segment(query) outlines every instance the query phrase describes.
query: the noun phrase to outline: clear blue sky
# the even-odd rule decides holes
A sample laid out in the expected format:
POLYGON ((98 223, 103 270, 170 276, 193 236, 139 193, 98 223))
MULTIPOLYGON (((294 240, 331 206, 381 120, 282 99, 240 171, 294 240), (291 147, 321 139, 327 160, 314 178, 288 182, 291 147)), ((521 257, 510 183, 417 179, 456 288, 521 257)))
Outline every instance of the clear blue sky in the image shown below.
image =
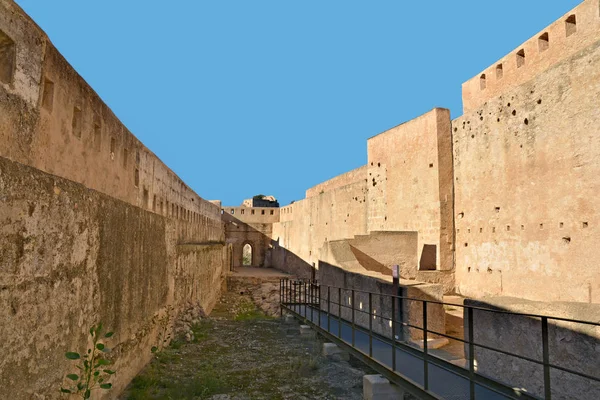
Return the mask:
POLYGON ((16 0, 50 36, 55 46, 106 102, 127 127, 203 198, 223 200, 224 205, 238 205, 243 199, 259 193, 276 195, 282 205, 303 198, 306 188, 366 163, 366 138, 437 107, 450 108, 453 118, 462 114, 460 85, 581 2, 578 0, 430 1, 386 0, 370 1, 340 0, 278 1, 218 0, 155 1, 127 0, 82 1, 16 0))

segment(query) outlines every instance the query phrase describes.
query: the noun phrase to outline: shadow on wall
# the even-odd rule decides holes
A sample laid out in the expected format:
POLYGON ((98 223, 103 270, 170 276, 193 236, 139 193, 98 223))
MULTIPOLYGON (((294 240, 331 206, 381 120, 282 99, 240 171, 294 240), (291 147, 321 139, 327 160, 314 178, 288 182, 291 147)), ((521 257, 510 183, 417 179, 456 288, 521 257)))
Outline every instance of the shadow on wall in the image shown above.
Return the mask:
MULTIPOLYGON (((334 316, 339 314, 335 309, 340 302, 342 318, 350 320, 352 302, 351 293, 354 288, 354 306, 364 311, 355 314, 357 324, 368 329, 369 323, 367 310, 371 308, 374 315, 373 327, 374 331, 387 337, 391 337, 391 328, 390 319, 392 315, 391 295, 411 298, 403 300, 397 310, 396 321, 402 321, 418 327, 423 327, 423 300, 432 301, 428 306, 428 330, 445 334, 445 313, 441 302, 443 298, 443 291, 441 285, 416 282, 401 281, 399 287, 399 293, 394 292, 393 283, 384 276, 380 278, 352 272, 319 260, 318 281, 322 288, 330 286, 330 301, 336 305, 331 311, 334 316), (369 305, 369 298, 368 291, 372 293, 371 300, 373 304, 369 305)), ((414 328, 406 328, 401 334, 403 340, 423 340, 423 330, 414 328)), ((327 293, 321 293, 321 300, 327 299, 327 293)), ((429 334, 428 338, 435 338, 435 334, 429 334)))
POLYGON ((380 273, 384 275, 392 276, 392 271, 384 265, 352 245, 350 245, 350 250, 354 255, 361 266, 370 271, 376 272, 380 273))
MULTIPOLYGON (((474 343, 494 348, 513 355, 506 354, 476 346, 474 351, 478 372, 517 387, 525 388, 529 393, 545 398, 544 379, 544 366, 515 356, 527 357, 542 363, 544 358, 544 332, 547 331, 547 354, 549 363, 589 376, 584 377, 554 368, 548 368, 552 399, 600 399, 600 383, 589 378, 600 379, 600 359, 597 355, 600 348, 600 305, 577 303, 552 303, 534 302, 513 298, 494 298, 487 301, 465 300, 465 306, 481 307, 473 310, 473 335, 474 343), (565 316, 581 321, 594 321, 593 325, 549 318, 545 329, 540 314, 546 315, 565 316), (526 314, 510 314, 506 311, 511 312, 519 311, 526 314)), ((465 341, 469 336, 469 321, 467 309, 464 309, 464 321, 465 341)), ((465 344, 465 353, 468 360, 469 348, 465 344)))
POLYGON ((271 255, 271 259, 273 267, 302 279, 310 280, 315 278, 315 269, 314 267, 292 252, 280 246, 278 241, 272 241, 271 255))
POLYGON ((230 268, 234 268, 243 266, 262 267, 271 267, 270 255, 272 224, 268 223, 254 223, 250 224, 242 221, 232 215, 223 212, 221 219, 224 224, 225 230, 225 237, 226 243, 231 246, 231 263, 230 268))

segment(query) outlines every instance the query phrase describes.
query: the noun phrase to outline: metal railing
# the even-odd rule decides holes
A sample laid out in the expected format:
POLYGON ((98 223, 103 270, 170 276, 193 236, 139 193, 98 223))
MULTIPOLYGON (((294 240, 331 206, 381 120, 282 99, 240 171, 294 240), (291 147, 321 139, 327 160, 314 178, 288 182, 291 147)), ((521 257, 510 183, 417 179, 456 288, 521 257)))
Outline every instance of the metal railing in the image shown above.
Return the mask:
MULTIPOLYGON (((319 284, 313 281, 282 279, 280 283, 280 297, 281 309, 292 313, 307 321, 324 336, 340 345, 397 384, 421 398, 442 399, 551 399, 553 394, 552 370, 584 379, 590 384, 600 384, 600 378, 550 361, 549 325, 556 329, 566 329, 559 324, 581 324, 585 326, 600 327, 600 323, 552 316, 511 312, 505 310, 456 304, 319 284), (475 318, 485 318, 486 313, 492 313, 493 318, 523 318, 526 331, 533 322, 539 321, 541 328, 537 335, 541 348, 541 358, 501 348, 501 339, 494 336, 498 332, 491 332, 494 340, 475 340, 475 318), (502 355, 497 359, 505 363, 513 362, 529 364, 525 370, 533 371, 533 365, 542 368, 542 381, 538 388, 518 388, 520 382, 506 382, 507 378, 501 371, 496 377, 492 371, 478 372, 476 352, 502 355), (444 307, 462 307, 465 320, 465 337, 453 336, 435 329, 430 327, 444 307), (466 366, 462 367, 445 358, 439 351, 428 348, 428 339, 443 338, 462 343, 466 358, 466 366), (422 338, 422 345, 417 347, 411 337, 422 338), (428 315, 428 308, 433 310, 436 315, 428 315), (413 304, 421 304, 417 312, 413 304), (357 297, 366 302, 359 301, 357 306, 357 297)), ((485 336, 487 331, 477 331, 478 336, 485 336)))

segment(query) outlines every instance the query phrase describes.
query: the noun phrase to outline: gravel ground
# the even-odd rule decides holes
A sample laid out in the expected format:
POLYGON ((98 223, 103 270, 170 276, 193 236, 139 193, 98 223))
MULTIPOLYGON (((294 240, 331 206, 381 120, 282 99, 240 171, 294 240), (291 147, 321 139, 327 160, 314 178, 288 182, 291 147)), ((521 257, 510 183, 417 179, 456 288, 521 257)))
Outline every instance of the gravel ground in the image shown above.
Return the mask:
POLYGON ((142 373, 135 378, 121 399, 210 399, 214 400, 279 399, 362 399, 362 375, 373 372, 358 361, 328 360, 320 355, 322 339, 307 339, 299 336, 299 323, 287 324, 278 318, 269 317, 257 308, 248 294, 230 292, 225 294, 209 318, 204 318, 192 327, 194 335, 191 343, 176 339, 168 348, 161 351, 142 373))

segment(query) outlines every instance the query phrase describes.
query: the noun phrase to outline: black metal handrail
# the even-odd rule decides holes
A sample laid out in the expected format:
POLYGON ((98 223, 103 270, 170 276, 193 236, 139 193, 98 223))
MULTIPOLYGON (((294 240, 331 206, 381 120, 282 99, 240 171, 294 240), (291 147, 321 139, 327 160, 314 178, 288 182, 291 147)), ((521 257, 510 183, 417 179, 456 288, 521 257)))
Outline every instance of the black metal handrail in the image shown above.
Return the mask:
MULTIPOLYGON (((281 307, 294 312, 289 306, 310 306, 310 322, 314 324, 314 313, 319 313, 319 330, 321 326, 321 312, 327 313, 327 333, 331 333, 331 306, 337 306, 337 316, 334 315, 338 327, 337 338, 342 339, 342 324, 347 322, 352 328, 351 347, 356 348, 355 338, 356 330, 367 330, 365 326, 357 325, 355 316, 357 312, 368 315, 369 352, 363 355, 373 358, 373 338, 390 344, 392 349, 392 372, 396 375, 396 349, 401 349, 414 355, 419 354, 423 361, 423 384, 420 388, 430 395, 429 386, 429 365, 432 364, 468 379, 470 387, 470 398, 475 399, 475 385, 482 385, 511 399, 510 393, 513 389, 506 385, 477 373, 475 366, 475 348, 481 348, 538 365, 543 366, 544 386, 544 398, 552 399, 551 369, 555 369, 600 383, 600 378, 551 363, 549 355, 548 320, 599 326, 600 323, 546 315, 514 312, 476 306, 463 305, 376 292, 330 285, 321 285, 314 281, 309 281, 282 279, 280 285, 281 307), (475 342, 474 337, 473 311, 481 311, 520 317, 539 319, 541 323, 542 345, 542 360, 529 357, 483 344, 475 342), (466 339, 439 332, 428 328, 427 304, 446 305, 465 309, 468 321, 468 338, 466 339), (466 369, 457 366, 437 357, 429 352, 427 340, 430 334, 458 341, 468 346, 468 365, 466 369), (402 314, 400 321, 396 318, 402 307, 395 308, 403 301, 413 301, 422 303, 422 327, 404 321, 402 314), (423 350, 419 351, 397 340, 398 327, 409 327, 421 331, 423 335, 423 350), (391 299, 391 318, 373 312, 373 296, 391 299), (373 316, 391 324, 392 340, 373 331, 373 316), (356 293, 368 295, 367 311, 356 308, 356 293), (323 308, 321 294, 322 288, 326 288, 326 311, 323 308), (342 318, 342 309, 352 311, 350 320, 342 318), (342 290, 345 296, 350 292, 349 305, 342 304, 342 290), (332 289, 337 292, 338 302, 331 300, 332 289)), ((524 392, 519 392, 512 398, 536 398, 524 392)))

